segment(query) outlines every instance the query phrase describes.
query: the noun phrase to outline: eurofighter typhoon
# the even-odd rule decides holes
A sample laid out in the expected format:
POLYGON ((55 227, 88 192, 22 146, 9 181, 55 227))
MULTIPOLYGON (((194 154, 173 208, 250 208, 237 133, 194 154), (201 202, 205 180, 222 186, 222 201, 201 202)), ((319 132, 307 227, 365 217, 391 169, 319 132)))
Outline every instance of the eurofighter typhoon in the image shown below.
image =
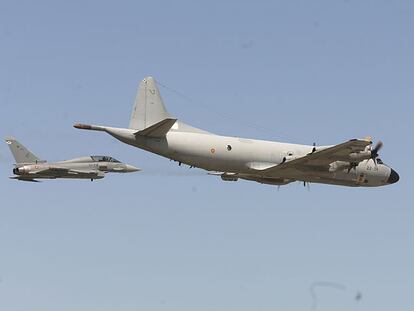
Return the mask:
POLYGON ((13 173, 16 175, 9 178, 25 181, 37 182, 37 179, 55 179, 59 178, 72 179, 90 179, 91 181, 104 178, 107 172, 124 173, 135 172, 139 169, 131 165, 125 164, 109 156, 93 156, 81 157, 69 160, 51 163, 40 159, 15 139, 10 137, 6 141, 16 161, 13 173))
POLYGON ((379 151, 383 145, 380 141, 373 148, 370 136, 364 139, 353 139, 336 145, 326 146, 304 145, 217 135, 188 125, 178 120, 167 112, 154 79, 148 76, 140 83, 128 128, 119 128, 106 126, 75 124, 75 128, 87 130, 104 131, 122 142, 148 151, 179 162, 210 171, 214 175, 220 176, 225 181, 236 181, 240 179, 255 181, 263 184, 280 185, 285 185, 295 181, 301 181, 305 183, 318 183, 358 187, 371 187, 382 186, 396 183, 399 179, 398 173, 382 161, 379 157, 379 151))

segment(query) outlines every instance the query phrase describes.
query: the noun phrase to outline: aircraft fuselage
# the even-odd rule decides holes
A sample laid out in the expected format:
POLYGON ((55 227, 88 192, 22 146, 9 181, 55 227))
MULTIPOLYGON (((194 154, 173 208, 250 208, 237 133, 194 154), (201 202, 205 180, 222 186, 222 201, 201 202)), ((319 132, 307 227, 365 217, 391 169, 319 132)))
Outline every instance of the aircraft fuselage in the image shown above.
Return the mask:
MULTIPOLYGON (((319 171, 315 174, 298 170, 296 174, 289 176, 289 180, 267 176, 264 172, 261 181, 257 178, 258 170, 265 166, 278 165, 284 161, 304 156, 312 152, 314 146, 232 137, 209 134, 171 131, 163 138, 152 138, 136 136, 133 130, 126 129, 105 127, 105 131, 121 141, 131 145, 179 162, 185 164, 210 171, 247 174, 245 179, 250 175, 255 176, 253 180, 270 184, 284 184, 296 180, 315 183, 323 183, 350 186, 379 186, 388 184, 391 172, 390 168, 384 164, 378 164, 371 160, 363 160, 354 168, 348 171, 348 167, 339 163, 324 171, 319 171)), ((318 151, 330 146, 317 147, 318 151)))
POLYGON ((281 185, 296 181, 312 182, 351 186, 380 186, 397 182, 399 178, 398 174, 378 159, 378 153, 383 144, 379 142, 372 148, 372 139, 353 139, 338 145, 319 147, 216 135, 200 129, 195 128, 180 121, 169 114, 165 107, 156 82, 153 77, 146 77, 140 83, 132 110, 128 128, 118 128, 77 123, 74 128, 86 130, 104 131, 125 143, 182 163, 210 171, 214 171, 213 175, 220 175, 224 181, 234 181, 238 179, 245 179, 267 184, 281 185))

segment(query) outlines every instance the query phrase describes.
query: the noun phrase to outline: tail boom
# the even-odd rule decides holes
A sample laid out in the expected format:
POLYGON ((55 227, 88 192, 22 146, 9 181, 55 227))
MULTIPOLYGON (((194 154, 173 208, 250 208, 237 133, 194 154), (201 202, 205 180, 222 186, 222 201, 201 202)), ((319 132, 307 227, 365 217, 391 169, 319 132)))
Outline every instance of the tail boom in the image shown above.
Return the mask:
POLYGON ((103 126, 91 125, 79 123, 78 123, 74 125, 73 126, 78 129, 89 130, 102 131, 106 131, 106 127, 103 126))

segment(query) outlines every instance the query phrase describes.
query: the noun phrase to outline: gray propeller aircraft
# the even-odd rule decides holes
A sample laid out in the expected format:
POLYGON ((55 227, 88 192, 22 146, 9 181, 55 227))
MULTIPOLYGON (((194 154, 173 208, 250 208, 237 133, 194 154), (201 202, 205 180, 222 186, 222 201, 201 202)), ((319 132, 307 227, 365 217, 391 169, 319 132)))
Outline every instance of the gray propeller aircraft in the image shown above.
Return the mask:
POLYGON ((395 183, 400 179, 398 173, 382 162, 378 153, 383 144, 379 142, 374 148, 370 138, 362 139, 352 139, 346 142, 331 146, 312 146, 250 139, 217 135, 188 125, 171 116, 165 108, 155 80, 151 77, 146 77, 139 85, 128 128, 120 128, 104 126, 80 124, 74 124, 75 128, 86 130, 104 131, 122 142, 188 165, 214 172, 211 175, 219 175, 225 181, 236 181, 240 179, 254 181, 265 184, 278 185, 283 185, 296 181, 307 183, 319 183, 348 186, 362 186, 371 187, 387 185, 395 183))
POLYGON ((10 137, 5 140, 9 147, 15 159, 16 163, 13 172, 16 176, 9 177, 16 180, 37 182, 37 179, 54 179, 59 178, 82 179, 90 179, 91 181, 104 178, 106 173, 111 172, 122 173, 135 172, 139 169, 131 165, 125 164, 109 156, 95 156, 81 157, 69 160, 52 163, 42 160, 36 156, 15 139, 10 137))

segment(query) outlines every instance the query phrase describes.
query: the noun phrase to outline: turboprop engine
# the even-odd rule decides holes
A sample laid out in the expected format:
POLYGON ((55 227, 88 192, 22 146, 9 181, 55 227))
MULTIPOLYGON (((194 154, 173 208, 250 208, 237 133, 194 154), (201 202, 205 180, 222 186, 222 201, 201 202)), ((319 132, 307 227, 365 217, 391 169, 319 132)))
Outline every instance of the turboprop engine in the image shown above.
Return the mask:
POLYGON ((383 143, 380 141, 378 141, 374 148, 371 148, 371 145, 367 147, 364 151, 349 154, 349 156, 350 162, 354 163, 358 163, 364 160, 372 159, 375 161, 379 154, 378 155, 379 150, 383 147, 383 143))
POLYGON ((370 159, 371 157, 371 151, 367 150, 368 151, 357 152, 359 153, 353 153, 349 154, 350 162, 357 163, 367 159, 370 159))
POLYGON ((351 165, 350 162, 340 161, 335 161, 329 165, 329 171, 331 172, 335 172, 342 171, 348 169, 349 169, 350 165, 351 165))

